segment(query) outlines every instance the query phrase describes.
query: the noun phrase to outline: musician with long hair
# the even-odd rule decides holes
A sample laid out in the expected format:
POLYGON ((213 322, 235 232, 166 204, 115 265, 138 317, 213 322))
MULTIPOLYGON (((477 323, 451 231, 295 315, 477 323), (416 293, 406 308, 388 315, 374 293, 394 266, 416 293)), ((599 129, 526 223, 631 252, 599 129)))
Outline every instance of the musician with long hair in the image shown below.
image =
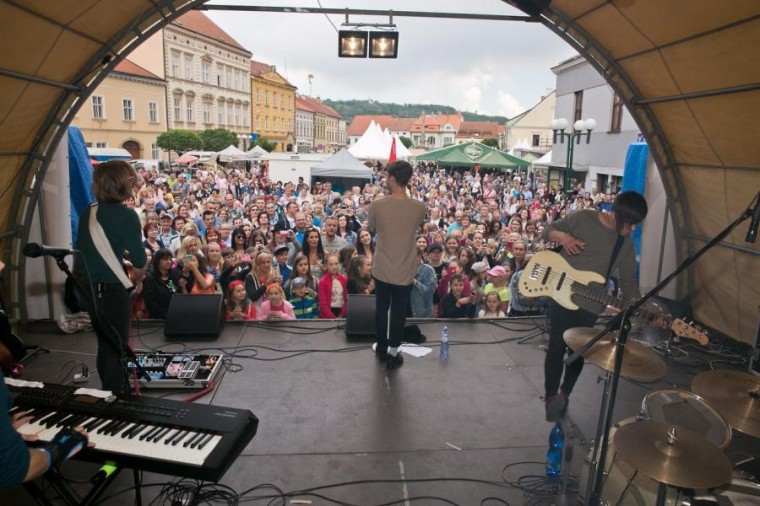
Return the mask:
POLYGON ((132 166, 124 161, 113 160, 96 165, 93 175, 93 190, 98 206, 88 206, 82 211, 78 232, 78 248, 80 252, 77 271, 86 289, 91 291, 95 306, 91 306, 86 297, 83 301, 91 318, 98 342, 97 370, 102 382, 103 389, 115 392, 125 392, 127 388, 123 349, 128 344, 131 303, 128 289, 105 259, 95 242, 91 233, 90 218, 92 212, 102 228, 109 246, 117 261, 121 262, 126 252, 135 268, 136 290, 139 294, 147 258, 142 243, 140 222, 136 213, 122 204, 132 197, 137 176, 132 166))
MULTIPOLYGON (((641 294, 635 275, 635 251, 631 235, 636 225, 645 219, 648 208, 644 196, 632 191, 619 193, 609 213, 593 210, 578 210, 547 226, 543 234, 544 239, 562 246, 561 256, 575 269, 582 271, 593 271, 606 278, 613 272, 617 271, 621 288, 626 298, 639 298, 641 294)), ((564 342, 563 335, 566 330, 578 327, 592 327, 602 307, 594 301, 578 297, 573 300, 581 307, 576 310, 570 310, 553 301, 549 302, 548 315, 550 326, 550 340, 545 359, 545 404, 547 421, 554 422, 563 417, 567 410, 570 395, 583 367, 583 360, 579 359, 566 367, 564 361, 565 353, 570 351, 564 342)))

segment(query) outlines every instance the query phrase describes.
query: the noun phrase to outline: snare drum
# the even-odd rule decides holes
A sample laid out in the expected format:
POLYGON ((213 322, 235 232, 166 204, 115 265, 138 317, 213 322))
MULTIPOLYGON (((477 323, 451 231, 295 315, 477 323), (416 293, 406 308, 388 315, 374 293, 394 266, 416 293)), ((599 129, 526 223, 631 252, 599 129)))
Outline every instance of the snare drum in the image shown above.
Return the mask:
MULTIPOLYGON (((656 504, 659 483, 644 475, 622 461, 614 446, 614 435, 619 428, 626 425, 638 421, 634 416, 615 423, 611 428, 608 450, 605 465, 605 474, 600 497, 602 506, 628 505, 633 506, 650 506, 656 504)), ((668 487, 665 502, 666 506, 682 506, 686 497, 675 488, 668 487)), ((581 473, 582 484, 587 483, 588 475, 588 466, 581 473)), ((591 460, 591 453, 588 460, 591 460)))
POLYGON ((696 432, 703 436, 710 442, 722 449, 726 448, 730 443, 732 436, 731 428, 723 418, 702 398, 691 392, 673 389, 663 389, 649 392, 642 402, 642 411, 646 418, 654 422, 664 423, 696 432))

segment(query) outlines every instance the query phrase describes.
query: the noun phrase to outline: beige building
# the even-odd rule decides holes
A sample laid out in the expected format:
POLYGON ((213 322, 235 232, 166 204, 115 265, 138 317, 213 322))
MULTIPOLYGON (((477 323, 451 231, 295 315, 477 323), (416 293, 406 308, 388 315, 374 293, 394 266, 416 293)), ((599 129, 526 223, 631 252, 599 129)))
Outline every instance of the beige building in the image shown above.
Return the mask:
POLYGON ((224 128, 239 134, 250 134, 250 62, 251 53, 200 11, 189 11, 164 28, 161 32, 144 43, 130 55, 135 62, 165 79, 167 83, 165 102, 167 111, 167 128, 197 131, 214 128, 224 128))
POLYGON ((506 150, 515 148, 516 146, 544 152, 552 148, 552 131, 549 125, 554 118, 556 95, 555 90, 551 90, 547 95, 543 97, 534 107, 506 122, 506 145, 502 148, 506 150))
POLYGON ((278 73, 275 66, 251 60, 250 65, 251 99, 251 123, 253 132, 257 133, 260 137, 276 143, 276 151, 293 151, 295 144, 295 104, 296 88, 278 73))
POLYGON ((129 60, 124 60, 118 64, 114 70, 96 89, 90 97, 87 105, 82 107, 71 124, 79 127, 88 146, 104 148, 123 148, 129 151, 135 159, 158 159, 165 158, 165 154, 156 145, 156 139, 166 128, 166 84, 163 79, 129 60))
POLYGON ((346 145, 346 124, 345 120, 337 111, 325 104, 318 98, 299 96, 299 102, 300 106, 305 106, 314 111, 313 128, 314 139, 312 147, 313 151, 320 152, 336 152, 346 145))

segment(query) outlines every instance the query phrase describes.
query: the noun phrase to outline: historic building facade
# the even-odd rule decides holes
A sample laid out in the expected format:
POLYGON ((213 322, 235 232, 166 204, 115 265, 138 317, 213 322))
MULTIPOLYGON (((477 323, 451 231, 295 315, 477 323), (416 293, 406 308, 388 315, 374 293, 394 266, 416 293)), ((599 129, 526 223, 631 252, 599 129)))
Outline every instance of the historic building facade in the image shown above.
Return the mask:
POLYGON ((252 131, 276 144, 276 151, 293 151, 296 143, 295 127, 296 123, 296 109, 295 100, 297 88, 291 84, 282 76, 278 73, 275 66, 251 60, 250 65, 251 105, 251 119, 252 131))

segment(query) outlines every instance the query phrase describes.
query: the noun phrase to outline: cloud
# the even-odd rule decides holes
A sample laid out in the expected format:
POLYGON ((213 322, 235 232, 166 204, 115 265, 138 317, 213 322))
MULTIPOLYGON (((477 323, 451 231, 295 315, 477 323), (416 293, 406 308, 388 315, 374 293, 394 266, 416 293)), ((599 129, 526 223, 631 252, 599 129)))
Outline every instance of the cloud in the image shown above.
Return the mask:
POLYGON ((481 105, 482 91, 478 86, 472 86, 464 91, 463 101, 463 108, 467 111, 472 111, 474 112, 480 110, 481 105))
POLYGON ((514 96, 507 92, 500 89, 497 93, 497 101, 500 113, 506 117, 511 118, 525 111, 527 108, 519 103, 519 102, 514 96))

